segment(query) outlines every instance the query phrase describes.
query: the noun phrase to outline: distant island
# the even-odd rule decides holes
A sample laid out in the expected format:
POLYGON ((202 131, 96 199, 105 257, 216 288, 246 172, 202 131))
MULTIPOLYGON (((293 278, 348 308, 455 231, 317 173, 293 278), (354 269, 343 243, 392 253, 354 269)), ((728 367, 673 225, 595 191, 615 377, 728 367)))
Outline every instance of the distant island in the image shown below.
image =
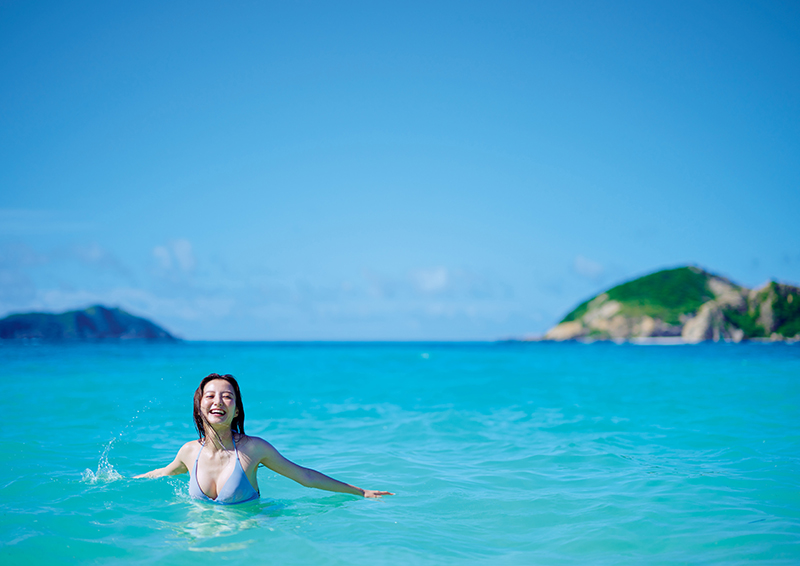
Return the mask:
POLYGON ((576 340, 615 340, 619 341, 695 343, 709 340, 737 342, 745 340, 774 341, 800 341, 800 288, 771 281, 757 289, 751 290, 692 265, 656 272, 614 287, 580 304, 539 340, 555 341, 576 340))
POLYGON ((118 308, 108 308, 99 304, 83 310, 77 310, 56 314, 36 312, 10 315, 0 321, 0 340, 59 342, 85 342, 133 340, 142 341, 178 341, 175 337, 163 328, 146 319, 132 315, 118 308))

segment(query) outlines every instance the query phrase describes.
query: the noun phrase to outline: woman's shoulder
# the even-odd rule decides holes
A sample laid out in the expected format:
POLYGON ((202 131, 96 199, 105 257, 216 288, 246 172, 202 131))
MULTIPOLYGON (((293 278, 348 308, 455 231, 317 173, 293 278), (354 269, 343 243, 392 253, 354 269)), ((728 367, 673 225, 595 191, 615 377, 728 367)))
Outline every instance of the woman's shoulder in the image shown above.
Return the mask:
POLYGON ((235 437, 238 449, 249 454, 261 454, 267 451, 274 449, 270 443, 260 437, 254 436, 250 436, 243 434, 237 434, 235 437))
POLYGON ((197 452, 202 446, 201 442, 196 439, 187 442, 179 449, 178 454, 181 455, 194 455, 194 452, 197 452))
POLYGON ((265 444, 268 444, 267 441, 260 437, 248 435, 241 433, 234 433, 234 439, 238 447, 242 447, 246 445, 253 445, 257 446, 265 444))

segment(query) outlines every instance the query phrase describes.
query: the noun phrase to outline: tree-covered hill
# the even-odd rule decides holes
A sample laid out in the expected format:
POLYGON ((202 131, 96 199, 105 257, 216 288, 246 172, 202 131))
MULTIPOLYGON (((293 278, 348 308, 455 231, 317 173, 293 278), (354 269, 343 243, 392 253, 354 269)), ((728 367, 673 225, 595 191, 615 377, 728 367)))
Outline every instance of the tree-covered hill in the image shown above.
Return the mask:
POLYGON ((0 340, 33 340, 49 342, 67 342, 123 340, 176 341, 175 337, 166 330, 147 319, 137 317, 117 308, 109 308, 99 305, 82 310, 71 311, 59 314, 43 313, 38 312, 34 313, 14 314, 0 320, 0 340))
POLYGON ((545 335, 545 339, 556 340, 582 339, 617 340, 633 340, 667 338, 689 342, 708 340, 725 340, 736 341, 758 339, 782 340, 800 338, 800 288, 772 281, 759 289, 751 290, 695 266, 685 266, 652 273, 614 287, 580 304, 545 335))

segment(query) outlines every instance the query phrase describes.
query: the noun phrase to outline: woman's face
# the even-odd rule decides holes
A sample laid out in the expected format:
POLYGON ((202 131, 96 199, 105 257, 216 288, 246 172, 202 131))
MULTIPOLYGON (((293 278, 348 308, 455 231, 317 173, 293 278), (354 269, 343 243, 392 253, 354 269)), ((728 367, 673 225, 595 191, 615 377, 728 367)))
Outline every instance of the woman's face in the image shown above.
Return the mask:
POLYGON ((208 423, 212 425, 226 425, 230 426, 233 420, 237 416, 236 401, 233 386, 225 380, 215 379, 208 382, 204 387, 200 407, 203 414, 208 423))

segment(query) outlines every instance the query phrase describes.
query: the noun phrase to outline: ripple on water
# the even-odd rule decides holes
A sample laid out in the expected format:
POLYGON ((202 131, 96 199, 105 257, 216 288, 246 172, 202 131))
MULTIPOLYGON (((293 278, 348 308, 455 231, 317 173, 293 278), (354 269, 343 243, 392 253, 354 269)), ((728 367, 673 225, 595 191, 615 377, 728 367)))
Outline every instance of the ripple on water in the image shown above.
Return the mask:
POLYGON ((0 456, 0 525, 4 534, 0 552, 9 563, 26 563, 45 552, 54 563, 99 562, 182 563, 235 560, 258 562, 265 557, 293 564, 544 564, 739 563, 755 559, 777 564, 798 563, 800 531, 799 458, 800 356, 787 349, 674 348, 580 347, 545 345, 522 347, 407 345, 293 347, 188 343, 172 348, 89 346, 80 352, 48 348, 39 361, 7 355, 4 370, 36 401, 23 415, 14 404, 8 418, 59 434, 9 440, 0 456), (291 459, 364 487, 396 491, 398 496, 375 502, 307 490, 265 469, 258 472, 263 500, 242 508, 219 507, 190 500, 185 476, 135 481, 132 475, 169 463, 182 443, 193 437, 190 400, 199 374, 224 366, 240 377, 247 405, 247 432, 265 437, 291 459), (149 375, 148 388, 141 388, 141 375, 149 375))

